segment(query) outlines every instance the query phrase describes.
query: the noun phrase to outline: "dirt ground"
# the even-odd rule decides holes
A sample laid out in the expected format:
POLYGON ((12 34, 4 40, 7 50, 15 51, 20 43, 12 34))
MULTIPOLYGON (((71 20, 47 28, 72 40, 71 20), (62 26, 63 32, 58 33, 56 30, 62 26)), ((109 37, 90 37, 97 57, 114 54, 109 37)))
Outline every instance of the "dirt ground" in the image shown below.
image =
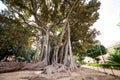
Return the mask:
MULTIPOLYGON (((52 79, 55 80, 120 80, 120 78, 113 76, 100 72, 90 69, 86 68, 81 68, 76 71, 72 72, 71 72, 69 76, 63 77, 56 79, 52 79)), ((28 77, 37 75, 41 75, 41 71, 16 71, 16 72, 2 73, 0 75, 0 80, 31 80, 26 78, 28 77)), ((37 78, 35 79, 32 80, 48 80, 50 79, 37 78)))
MULTIPOLYGON (((9 71, 11 72, 1 73, 0 74, 0 80, 120 80, 120 77, 114 76, 107 74, 106 74, 102 72, 101 72, 91 69, 83 67, 81 67, 75 71, 71 72, 71 71, 67 73, 57 74, 52 75, 48 74, 43 75, 42 72, 43 71, 30 71, 26 70, 22 71, 19 70, 21 68, 16 68, 18 69, 17 71, 13 72, 9 71)), ((2 71, 2 69, 5 69, 5 64, 1 63, 3 64, 0 63, 1 64, 0 67, 0 71, 2 71)), ((11 65, 11 62, 9 67, 9 68, 8 68, 7 66, 8 71, 11 66, 12 67, 16 65, 19 66, 15 63, 14 63, 15 65, 11 65)))

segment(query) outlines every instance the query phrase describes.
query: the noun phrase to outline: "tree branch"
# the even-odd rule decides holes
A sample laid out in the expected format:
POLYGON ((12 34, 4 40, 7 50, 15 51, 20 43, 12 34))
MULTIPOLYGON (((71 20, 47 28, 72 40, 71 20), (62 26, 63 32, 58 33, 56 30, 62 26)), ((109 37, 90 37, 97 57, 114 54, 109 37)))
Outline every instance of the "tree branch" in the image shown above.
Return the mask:
POLYGON ((76 4, 79 0, 76 0, 70 10, 67 16, 67 20, 68 19, 70 15, 73 10, 73 8, 74 8, 76 4))

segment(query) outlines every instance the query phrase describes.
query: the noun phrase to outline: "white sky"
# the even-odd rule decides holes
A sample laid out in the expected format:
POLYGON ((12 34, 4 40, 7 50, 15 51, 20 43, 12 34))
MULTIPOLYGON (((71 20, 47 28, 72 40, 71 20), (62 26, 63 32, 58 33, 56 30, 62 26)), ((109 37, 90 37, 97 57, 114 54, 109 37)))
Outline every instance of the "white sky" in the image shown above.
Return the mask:
POLYGON ((3 2, 0 1, 0 10, 6 7, 5 6, 5 5, 1 3, 3 2))
POLYGON ((100 17, 98 21, 97 19, 97 21, 94 25, 95 28, 101 32, 101 35, 96 38, 96 39, 100 40, 103 45, 107 47, 116 42, 120 41, 120 27, 117 26, 117 25, 120 21, 120 0, 100 0, 101 4, 100 11, 99 9, 100 17))
MULTIPOLYGON (((96 38, 96 39, 100 40, 103 45, 107 47, 112 44, 116 42, 120 41, 120 27, 117 26, 117 25, 120 21, 120 0, 100 0, 101 4, 100 10, 99 11, 100 15, 100 19, 98 19, 96 23, 94 25, 95 28, 101 32, 101 35, 96 38)), ((0 0, 0 9, 3 9, 4 7, 4 6, 1 2, 0 0)))

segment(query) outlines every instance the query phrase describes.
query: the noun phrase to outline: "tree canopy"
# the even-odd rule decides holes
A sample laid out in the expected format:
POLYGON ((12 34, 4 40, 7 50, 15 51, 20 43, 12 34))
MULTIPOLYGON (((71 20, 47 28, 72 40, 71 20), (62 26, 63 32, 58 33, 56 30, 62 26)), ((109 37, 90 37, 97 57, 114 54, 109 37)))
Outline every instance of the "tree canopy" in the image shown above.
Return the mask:
POLYGON ((1 16, 3 17, 5 17, 1 19, 0 22, 0 46, 1 44, 0 49, 0 60, 4 58, 5 57, 9 56, 10 55, 15 55, 16 57, 18 56, 22 56, 26 57, 23 55, 27 55, 27 52, 26 52, 30 46, 30 37, 32 37, 31 29, 29 28, 23 27, 23 26, 19 24, 19 25, 14 22, 12 22, 9 20, 7 20, 10 19, 11 17, 11 19, 15 17, 12 17, 12 15, 2 12, 1 11, 1 16), (8 18, 8 19, 6 19, 4 18, 8 18))
POLYGON ((103 55, 107 53, 106 50, 106 48, 102 45, 98 46, 100 45, 95 45, 94 47, 86 51, 87 55, 92 58, 94 59, 101 55, 103 55))

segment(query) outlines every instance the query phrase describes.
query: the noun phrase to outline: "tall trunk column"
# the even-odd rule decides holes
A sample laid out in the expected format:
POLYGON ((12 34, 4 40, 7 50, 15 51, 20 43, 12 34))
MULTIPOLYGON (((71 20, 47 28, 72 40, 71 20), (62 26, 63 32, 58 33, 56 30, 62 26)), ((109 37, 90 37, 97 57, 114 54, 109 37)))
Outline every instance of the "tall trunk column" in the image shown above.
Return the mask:
POLYGON ((68 32, 68 45, 70 56, 70 67, 72 70, 77 68, 77 67, 74 61, 72 50, 71 43, 71 42, 70 38, 71 40, 70 35, 70 30, 69 21, 67 26, 68 32))

